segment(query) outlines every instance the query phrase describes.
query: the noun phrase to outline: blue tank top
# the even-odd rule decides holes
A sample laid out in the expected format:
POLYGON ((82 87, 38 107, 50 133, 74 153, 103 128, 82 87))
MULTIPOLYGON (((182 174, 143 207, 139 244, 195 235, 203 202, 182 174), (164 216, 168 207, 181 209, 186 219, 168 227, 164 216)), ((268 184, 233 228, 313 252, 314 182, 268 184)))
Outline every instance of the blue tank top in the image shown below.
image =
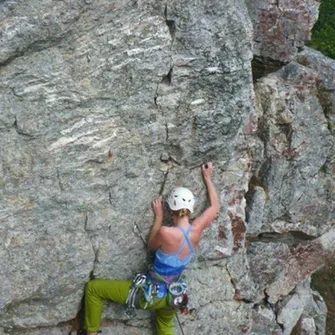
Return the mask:
POLYGON ((184 239, 181 245, 174 253, 170 254, 165 253, 159 248, 156 252, 154 261, 153 266, 153 271, 161 275, 177 275, 181 274, 188 264, 193 256, 195 252, 189 237, 191 232, 192 226, 190 225, 187 231, 182 228, 178 226, 176 227, 183 233, 184 239), (179 258, 179 254, 186 245, 187 243, 190 251, 189 255, 184 258, 179 258))

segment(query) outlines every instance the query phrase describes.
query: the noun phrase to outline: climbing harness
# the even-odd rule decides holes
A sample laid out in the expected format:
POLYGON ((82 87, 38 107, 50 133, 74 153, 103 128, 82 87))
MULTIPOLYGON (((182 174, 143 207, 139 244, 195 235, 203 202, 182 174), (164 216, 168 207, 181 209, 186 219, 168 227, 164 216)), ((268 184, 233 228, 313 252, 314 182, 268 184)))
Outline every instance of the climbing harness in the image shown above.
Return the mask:
POLYGON ((171 283, 166 282, 164 279, 158 280, 151 275, 151 271, 146 274, 142 273, 138 273, 133 280, 128 295, 126 302, 126 310, 125 312, 127 316, 132 317, 136 315, 136 309, 138 306, 140 298, 143 297, 145 301, 144 309, 153 304, 155 296, 160 299, 167 297, 169 306, 173 308, 179 308, 183 314, 187 314, 188 310, 187 305, 188 301, 187 290, 187 285, 184 279, 181 277, 171 283))

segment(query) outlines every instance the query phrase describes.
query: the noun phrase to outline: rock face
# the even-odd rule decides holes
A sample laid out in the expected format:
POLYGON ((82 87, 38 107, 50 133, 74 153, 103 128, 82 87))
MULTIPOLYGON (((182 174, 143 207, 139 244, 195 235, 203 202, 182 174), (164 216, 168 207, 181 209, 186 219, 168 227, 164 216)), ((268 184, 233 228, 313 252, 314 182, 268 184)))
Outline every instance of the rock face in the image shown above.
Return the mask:
MULTIPOLYGON (((141 240, 133 231, 135 221, 145 236, 149 231, 152 219, 151 200, 158 194, 166 195, 175 185, 183 185, 192 189, 197 199, 196 215, 205 208, 207 199, 199 168, 201 163, 211 159, 216 165, 214 181, 221 199, 221 209, 218 217, 205 233, 195 259, 186 273, 191 291, 190 304, 197 312, 180 318, 185 334, 289 334, 295 326, 303 334, 324 334, 326 308, 322 298, 310 288, 308 279, 335 251, 335 234, 333 218, 334 191, 334 94, 335 62, 307 49, 298 54, 317 16, 318 1, 282 3, 276 6, 267 2, 200 0, 174 0, 167 2, 153 0, 115 1, 0 1, 1 38, 0 49, 0 230, 0 334, 67 334, 71 328, 68 322, 76 316, 81 307, 84 285, 91 277, 128 278, 147 267, 147 256, 141 240), (253 82, 251 61, 254 55, 288 63, 276 71, 253 82), (277 40, 267 33, 271 27, 283 34, 277 40)), ((104 334, 151 334, 153 327, 150 314, 143 310, 134 320, 125 320, 121 306, 108 305, 104 313, 104 334)))
POLYGON ((318 12, 320 1, 316 0, 305 1, 301 0, 261 0, 253 1, 248 0, 246 1, 253 24, 254 30, 254 55, 283 62, 292 61, 296 55, 304 46, 305 42, 309 40, 311 35, 311 30, 318 17, 318 12))

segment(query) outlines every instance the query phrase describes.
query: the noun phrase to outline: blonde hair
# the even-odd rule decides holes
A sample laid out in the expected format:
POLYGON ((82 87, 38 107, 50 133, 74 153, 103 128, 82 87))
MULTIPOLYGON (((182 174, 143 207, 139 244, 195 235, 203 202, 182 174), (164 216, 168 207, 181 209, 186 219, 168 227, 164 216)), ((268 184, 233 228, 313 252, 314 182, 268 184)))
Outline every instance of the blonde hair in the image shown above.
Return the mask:
POLYGON ((172 216, 176 216, 180 218, 185 216, 189 216, 190 215, 190 211, 188 209, 184 208, 181 209, 173 211, 171 209, 171 214, 172 216))

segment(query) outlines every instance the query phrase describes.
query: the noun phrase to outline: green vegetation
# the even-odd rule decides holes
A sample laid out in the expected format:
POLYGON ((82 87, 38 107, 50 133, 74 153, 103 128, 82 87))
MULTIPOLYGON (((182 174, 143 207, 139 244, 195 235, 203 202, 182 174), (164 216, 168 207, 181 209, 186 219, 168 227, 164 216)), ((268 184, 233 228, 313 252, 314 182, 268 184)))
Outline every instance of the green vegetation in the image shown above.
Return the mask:
POLYGON ((327 327, 326 334, 335 334, 335 263, 334 259, 327 262, 325 266, 314 274, 313 273, 311 286, 321 294, 325 301, 328 309, 327 322, 327 327))
POLYGON ((335 59, 335 0, 321 0, 320 10, 319 14, 319 18, 314 27, 312 31, 312 38, 308 45, 310 47, 316 49, 320 51, 325 55, 331 58, 335 59))

